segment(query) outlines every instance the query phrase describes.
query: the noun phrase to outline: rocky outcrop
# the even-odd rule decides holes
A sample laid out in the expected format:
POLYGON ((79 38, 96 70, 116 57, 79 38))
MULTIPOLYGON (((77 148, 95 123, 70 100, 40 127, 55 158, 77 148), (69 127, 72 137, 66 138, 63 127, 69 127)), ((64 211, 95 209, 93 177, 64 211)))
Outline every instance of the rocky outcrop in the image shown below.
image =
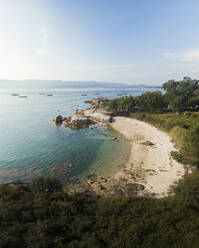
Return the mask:
POLYGON ((107 115, 101 112, 94 111, 96 110, 94 109, 88 109, 90 110, 85 110, 84 112, 84 116, 91 118, 93 120, 103 123, 112 123, 112 116, 107 115))
POLYGON ((93 121, 87 117, 82 116, 77 114, 78 115, 76 115, 72 117, 63 117, 60 115, 56 116, 53 120, 56 124, 62 124, 63 122, 64 126, 72 128, 80 129, 81 128, 85 128, 89 126, 91 124, 93 124, 93 121))
POLYGON ((89 126, 92 122, 89 118, 83 117, 81 117, 75 116, 71 118, 69 126, 73 128, 79 128, 77 129, 81 128, 85 128, 89 126))
POLYGON ((56 116, 54 120, 56 122, 54 123, 58 123, 61 124, 63 121, 63 117, 61 115, 57 115, 59 116, 56 116))
POLYGON ((75 116, 66 118, 63 119, 64 123, 64 126, 77 129, 83 128, 87 128, 89 125, 93 123, 92 120, 89 119, 89 118, 76 115, 75 116))
POLYGON ((56 116, 54 120, 56 124, 60 124, 64 123, 64 126, 72 128, 78 128, 76 129, 85 128, 89 126, 89 125, 94 123, 97 122, 104 124, 112 123, 113 119, 112 120, 112 116, 110 116, 100 110, 96 110, 95 108, 90 108, 92 109, 88 109, 76 112, 74 116, 72 117, 63 117, 60 115, 56 116))

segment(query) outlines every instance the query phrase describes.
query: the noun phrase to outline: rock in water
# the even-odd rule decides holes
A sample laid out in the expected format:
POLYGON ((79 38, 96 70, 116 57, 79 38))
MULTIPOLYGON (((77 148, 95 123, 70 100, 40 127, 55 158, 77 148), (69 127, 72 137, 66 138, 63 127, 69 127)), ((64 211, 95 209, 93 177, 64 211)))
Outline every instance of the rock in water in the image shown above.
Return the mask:
POLYGON ((63 117, 60 115, 59 115, 55 117, 55 122, 58 123, 62 123, 63 121, 63 117))
POLYGON ((75 128, 79 128, 77 129, 81 128, 85 128, 89 126, 92 122, 89 118, 83 117, 74 116, 73 118, 72 116, 70 123, 70 127, 75 128))

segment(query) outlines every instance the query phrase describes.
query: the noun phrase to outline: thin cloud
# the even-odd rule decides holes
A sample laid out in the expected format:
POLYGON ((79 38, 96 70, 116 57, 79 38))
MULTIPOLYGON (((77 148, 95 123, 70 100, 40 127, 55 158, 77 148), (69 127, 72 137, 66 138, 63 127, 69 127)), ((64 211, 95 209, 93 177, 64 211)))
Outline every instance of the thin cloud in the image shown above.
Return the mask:
POLYGON ((190 50, 186 50, 175 52, 170 52, 164 53, 164 57, 168 59, 169 59, 181 62, 186 62, 184 63, 190 62, 199 61, 199 49, 188 49, 190 50))
POLYGON ((48 28, 45 27, 41 29, 40 32, 41 33, 47 33, 48 32, 48 28))
POLYGON ((40 30, 41 38, 42 43, 47 43, 48 39, 48 28, 45 27, 40 30))
POLYGON ((48 49, 44 47, 45 48, 41 48, 36 51, 36 54, 39 55, 43 55, 47 56, 48 54, 48 49))
POLYGON ((136 66, 136 64, 106 64, 94 65, 78 66, 72 66, 63 64, 62 67, 66 67, 71 69, 75 71, 83 71, 96 70, 100 70, 117 69, 121 69, 130 68, 136 66))
POLYGON ((48 40, 48 35, 44 34, 43 34, 41 38, 42 42, 42 43, 46 43, 48 40))

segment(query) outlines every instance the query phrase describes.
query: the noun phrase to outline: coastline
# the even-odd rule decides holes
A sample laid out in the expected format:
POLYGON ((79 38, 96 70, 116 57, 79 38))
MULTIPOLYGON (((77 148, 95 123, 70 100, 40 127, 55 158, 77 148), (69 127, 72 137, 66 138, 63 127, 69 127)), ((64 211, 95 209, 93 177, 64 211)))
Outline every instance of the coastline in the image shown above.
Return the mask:
MULTIPOLYGON (((73 128, 73 126, 83 128, 88 127, 89 124, 96 123, 110 127, 122 135, 129 142, 130 148, 129 157, 124 158, 123 162, 119 165, 119 170, 110 176, 104 177, 94 174, 88 175, 87 180, 83 188, 88 192, 107 197, 128 196, 134 195, 145 196, 152 196, 158 198, 168 196, 172 186, 187 173, 184 166, 172 158, 171 153, 173 151, 177 151, 169 136, 155 127, 143 121, 125 117, 112 117, 102 108, 95 104, 91 104, 95 106, 76 113, 74 117, 64 118, 62 116, 58 116, 68 124, 69 121, 69 127, 73 128)), ((70 186, 70 190, 76 191, 75 185, 70 186)), ((117 138, 113 136, 112 140, 117 140, 117 138)))
MULTIPOLYGON (((177 150, 168 135, 147 123, 138 120, 125 117, 111 117, 101 109, 90 108, 77 114, 78 121, 79 120, 86 118, 98 123, 100 125, 106 125, 118 132, 129 142, 130 148, 129 157, 124 158, 124 162, 119 167, 119 171, 110 176, 104 177, 98 175, 92 174, 88 176, 87 182, 80 187, 80 191, 84 191, 90 193, 106 197, 110 197, 131 196, 135 195, 142 196, 150 196, 159 198, 168 196, 171 187, 180 179, 185 175, 185 170, 184 166, 173 159, 170 153, 177 150)), ((79 192, 79 185, 73 184, 69 186, 69 191, 74 192, 79 192)))
POLYGON ((114 176, 114 180, 119 181, 124 180, 128 183, 132 183, 135 182, 139 184, 144 185, 144 191, 138 192, 138 195, 148 194, 159 198, 162 197, 167 196, 171 186, 180 179, 184 176, 185 172, 184 166, 180 164, 171 157, 170 152, 176 150, 176 149, 170 138, 167 134, 148 124, 144 122, 138 120, 125 117, 116 117, 114 122, 110 126, 122 134, 130 143, 131 147, 130 156, 128 161, 123 169, 114 176))

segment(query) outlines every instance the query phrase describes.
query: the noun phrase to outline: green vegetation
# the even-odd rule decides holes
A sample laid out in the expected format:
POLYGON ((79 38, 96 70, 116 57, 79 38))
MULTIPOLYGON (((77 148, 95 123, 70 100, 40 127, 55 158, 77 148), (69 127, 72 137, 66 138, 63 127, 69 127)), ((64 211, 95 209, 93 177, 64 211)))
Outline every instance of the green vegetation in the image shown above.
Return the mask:
POLYGON ((108 110, 112 111, 114 115, 121 114, 127 114, 131 112, 163 112, 167 111, 167 112, 171 111, 181 113, 186 110, 196 111, 199 110, 199 80, 192 79, 188 77, 184 77, 182 81, 169 80, 168 82, 164 83, 162 87, 166 94, 163 94, 159 91, 142 93, 142 95, 134 97, 128 96, 116 99, 110 100, 107 106, 108 110))
POLYGON ((145 112, 154 112, 159 111, 167 107, 167 103, 164 96, 160 91, 156 91, 154 92, 148 92, 141 94, 143 95, 137 96, 135 98, 135 104, 138 111, 145 112))
POLYGON ((117 98, 110 101, 109 100, 108 107, 107 105, 109 111, 110 111, 115 115, 122 115, 126 116, 127 114, 127 117, 130 112, 133 112, 135 105, 135 101, 133 97, 132 96, 126 97, 128 96, 122 96, 124 97, 117 98))
POLYGON ((168 133, 168 134, 172 139, 174 143, 179 149, 179 153, 175 152, 170 153, 174 159, 183 164, 199 165, 199 114, 195 113, 187 115, 169 114, 159 114, 137 113, 133 113, 129 116, 144 121, 168 133))
POLYGON ((164 83, 162 87, 166 92, 165 97, 166 97, 170 107, 173 111, 182 112, 190 108, 193 109, 198 109, 199 107, 199 81, 194 79, 194 80, 188 77, 183 77, 185 78, 181 81, 169 80, 168 82, 164 83))
POLYGON ((25 185, 19 182, 9 186, 4 184, 0 185, 0 248, 21 248, 25 247, 36 248, 58 247, 65 248, 107 248, 119 248, 123 247, 128 248, 163 248, 172 247, 179 248, 198 247, 199 241, 199 173, 197 172, 183 179, 174 190, 175 195, 162 199, 157 199, 141 197, 118 198, 114 199, 98 198, 80 194, 76 195, 69 195, 63 191, 58 181, 50 178, 42 178, 34 179, 30 185, 25 185))
POLYGON ((130 113, 138 111, 143 112, 141 111, 150 112, 155 112, 159 111, 167 106, 167 103, 164 96, 160 91, 157 91, 153 92, 147 92, 142 94, 142 95, 134 97, 130 96, 125 96, 118 98, 112 100, 108 102, 107 109, 109 111, 115 116, 120 115, 128 116, 130 113))
MULTIPOLYGON (((190 248, 199 248, 199 173, 197 169, 193 174, 185 176, 171 191, 170 196, 162 199, 156 199, 144 197, 136 197, 104 198, 83 194, 68 195, 63 189, 59 181, 51 178, 36 178, 29 184, 24 184, 19 181, 9 184, 0 184, 0 248, 7 248, 86 248, 190 248)), ((199 116, 197 112, 199 107, 199 92, 198 81, 186 77, 181 81, 177 82, 173 80, 164 84, 165 94, 157 91, 152 93, 147 92, 138 97, 124 97, 111 100, 106 107, 115 115, 125 115, 145 121, 168 133, 179 148, 179 152, 172 152, 172 156, 181 163, 199 165, 199 116), (186 110, 183 114, 170 113, 175 112, 181 113, 186 110)))
POLYGON ((199 165, 199 117, 198 113, 199 109, 199 80, 193 80, 187 76, 181 81, 171 80, 163 84, 162 88, 166 91, 164 95, 159 91, 151 92, 147 92, 139 96, 133 97, 129 97, 127 96, 122 98, 114 99, 108 102, 107 109, 112 112, 113 115, 125 115, 145 121, 168 133, 171 137, 176 145, 180 149, 179 153, 173 152, 172 155, 176 160, 184 164, 199 165), (122 109, 126 109, 128 111, 119 111, 122 109))

